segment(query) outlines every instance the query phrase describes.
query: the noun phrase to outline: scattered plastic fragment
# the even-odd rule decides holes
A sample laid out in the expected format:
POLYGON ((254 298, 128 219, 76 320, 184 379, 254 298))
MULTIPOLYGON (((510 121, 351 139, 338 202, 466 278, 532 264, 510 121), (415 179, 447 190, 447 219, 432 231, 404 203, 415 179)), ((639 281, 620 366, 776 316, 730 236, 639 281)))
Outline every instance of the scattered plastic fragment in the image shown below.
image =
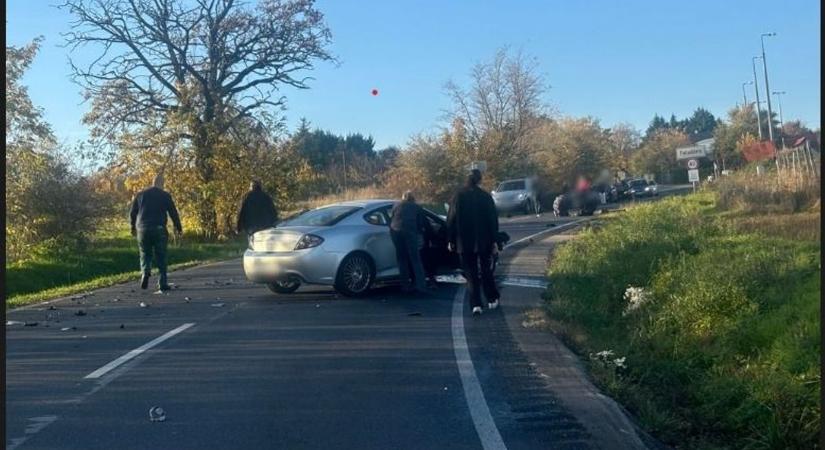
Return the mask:
POLYGON ((149 307, 147 306, 149 305, 144 302, 140 302, 139 305, 139 307, 144 308, 149 307))
POLYGON ((320 304, 316 304, 315 306, 316 308, 320 308, 320 304))
POLYGON ((76 330, 76 327, 64 327, 59 331, 66 332, 64 331, 76 330))
POLYGON ((21 325, 25 324, 23 323, 25 322, 15 321, 10 320, 6 322, 6 326, 21 325))
POLYGON ((408 313, 408 316, 422 316, 422 313, 420 312, 411 312, 413 313, 408 313))
POLYGON ((54 305, 50 305, 52 306, 48 306, 50 307, 47 309, 52 311, 57 309, 54 305))
POLYGON ((149 415, 150 421, 155 422, 161 422, 166 420, 166 414, 162 407, 154 406, 149 409, 149 415))
POLYGON ((111 301, 115 302, 119 302, 120 300, 119 298, 115 298, 111 301))
POLYGON ((184 301, 188 303, 191 302, 191 298, 187 296, 188 297, 184 297, 184 301))
POLYGON ((30 322, 26 321, 24 324, 24 326, 30 327, 33 326, 37 326, 39 323, 36 321, 30 322))
POLYGON ((122 329, 126 328, 125 327, 124 323, 123 325, 122 323, 119 328, 122 329))

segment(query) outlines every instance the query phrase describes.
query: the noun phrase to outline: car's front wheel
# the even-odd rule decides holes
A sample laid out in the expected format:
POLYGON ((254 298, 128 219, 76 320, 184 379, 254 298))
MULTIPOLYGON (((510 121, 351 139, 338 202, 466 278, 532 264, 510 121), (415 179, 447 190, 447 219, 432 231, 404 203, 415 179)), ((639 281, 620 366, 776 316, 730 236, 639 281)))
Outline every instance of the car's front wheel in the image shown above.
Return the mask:
POLYGON ((344 258, 339 267, 335 282, 335 288, 344 295, 350 297, 355 297, 364 295, 370 288, 374 280, 374 267, 371 259, 367 254, 361 253, 353 253, 344 258))
POLYGON ((301 282, 299 278, 292 276, 287 279, 282 281, 277 281, 273 283, 268 283, 267 286, 272 292, 280 294, 287 294, 295 292, 300 286, 301 282))

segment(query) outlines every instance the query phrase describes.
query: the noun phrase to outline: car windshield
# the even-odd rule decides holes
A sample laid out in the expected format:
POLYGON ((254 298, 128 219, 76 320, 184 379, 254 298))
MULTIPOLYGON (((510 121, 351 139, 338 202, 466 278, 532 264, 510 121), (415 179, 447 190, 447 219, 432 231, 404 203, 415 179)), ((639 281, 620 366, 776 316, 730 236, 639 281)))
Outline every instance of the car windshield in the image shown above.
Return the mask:
POLYGON ((632 188, 642 188, 647 186, 647 182, 643 180, 635 180, 631 182, 630 181, 629 186, 632 188))
POLYGON ((504 182, 499 185, 498 191, 501 192, 508 191, 525 190, 525 184, 524 180, 517 180, 515 181, 510 181, 504 182))
POLYGON ((308 211, 293 218, 280 223, 278 227, 291 226, 330 226, 334 225, 353 213, 363 208, 354 206, 346 206, 338 205, 324 207, 308 211))

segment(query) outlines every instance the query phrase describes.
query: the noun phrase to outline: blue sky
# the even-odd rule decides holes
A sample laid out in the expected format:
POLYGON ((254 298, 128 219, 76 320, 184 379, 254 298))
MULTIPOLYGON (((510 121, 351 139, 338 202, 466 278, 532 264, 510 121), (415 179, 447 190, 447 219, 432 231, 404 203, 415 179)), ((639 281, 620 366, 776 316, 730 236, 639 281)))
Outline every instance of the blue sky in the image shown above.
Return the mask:
MULTIPOLYGON (((324 12, 333 34, 332 52, 342 61, 339 67, 323 63, 312 73, 311 90, 284 90, 288 98, 288 125, 291 131, 303 116, 315 126, 338 133, 358 132, 373 135, 379 148, 405 145, 412 134, 437 130, 447 103, 442 87, 449 78, 465 85, 470 67, 476 62, 489 59, 500 46, 509 45, 537 58, 540 70, 551 87, 545 99, 564 115, 597 117, 605 127, 626 120, 643 131, 654 114, 683 117, 701 105, 719 117, 743 98, 741 84, 752 79, 751 58, 760 52, 760 33, 774 31, 779 35, 765 40, 771 90, 785 90, 782 103, 785 120, 798 117, 814 129, 820 125, 820 3, 814 0, 770 1, 618 1, 595 0, 580 2, 553 0, 495 1, 460 1, 318 0, 317 7, 324 12), (379 96, 369 95, 372 88, 380 89, 379 96)), ((71 144, 87 135, 80 119, 86 110, 78 87, 69 80, 68 49, 61 47, 61 33, 69 29, 70 16, 51 6, 56 0, 7 0, 7 43, 18 46, 41 34, 46 38, 41 51, 25 79, 34 103, 42 107, 60 139, 71 144)), ((753 86, 747 86, 749 101, 753 101, 753 86)), ((759 85, 765 91, 761 71, 759 85)))

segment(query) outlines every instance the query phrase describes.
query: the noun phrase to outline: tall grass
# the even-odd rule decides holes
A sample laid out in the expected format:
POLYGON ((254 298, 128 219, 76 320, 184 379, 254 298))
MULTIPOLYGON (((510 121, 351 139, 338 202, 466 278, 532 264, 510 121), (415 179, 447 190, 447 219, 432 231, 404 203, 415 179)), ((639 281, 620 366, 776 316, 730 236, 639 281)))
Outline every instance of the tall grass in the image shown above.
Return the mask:
POLYGON ((684 448, 818 448, 819 423, 820 365, 820 243, 744 232, 733 224, 747 215, 731 215, 720 207, 722 193, 706 192, 696 195, 640 205, 595 230, 588 231, 557 250, 550 267, 551 287, 547 306, 559 332, 584 356, 611 349, 614 359, 594 358, 591 367, 595 377, 603 386, 640 417, 646 427, 665 442, 684 448))

